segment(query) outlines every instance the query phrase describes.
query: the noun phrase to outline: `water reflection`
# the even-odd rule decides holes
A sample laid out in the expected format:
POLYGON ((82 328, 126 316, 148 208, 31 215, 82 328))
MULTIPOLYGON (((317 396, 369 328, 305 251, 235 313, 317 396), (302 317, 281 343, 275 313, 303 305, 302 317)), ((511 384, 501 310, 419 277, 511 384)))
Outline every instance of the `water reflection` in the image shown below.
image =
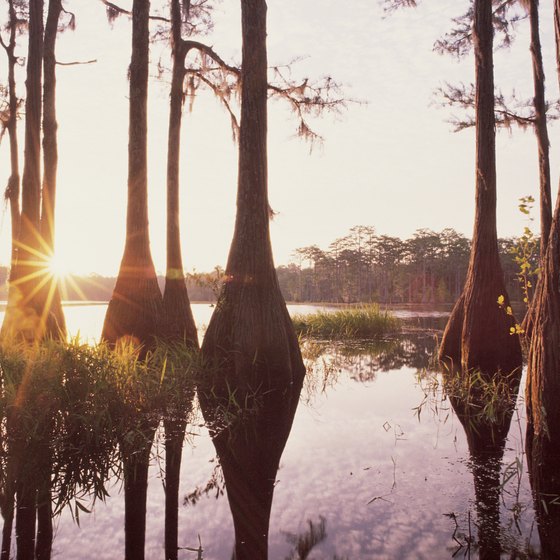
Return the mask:
POLYGON ((232 558, 236 560, 266 560, 268 556, 268 540, 271 509, 279 463, 291 429, 302 387, 301 382, 296 381, 281 386, 277 383, 265 390, 247 390, 246 385, 229 382, 227 395, 220 397, 214 386, 203 386, 199 393, 199 398, 222 469, 235 532, 235 544, 232 558))
POLYGON ((545 445, 543 449, 536 449, 528 445, 528 459, 531 485, 533 493, 534 504, 542 550, 542 558, 554 560, 560 558, 560 450, 545 445))
MULTIPOLYGON (((49 456, 54 514, 67 505, 80 514, 81 528, 73 525, 67 512, 60 523, 52 555, 64 558, 122 558, 125 545, 122 517, 123 495, 110 497, 111 505, 96 504, 97 529, 76 501, 91 510, 91 495, 106 500, 108 488, 125 477, 138 484, 139 492, 130 492, 139 505, 135 513, 141 525, 147 515, 146 542, 134 522, 127 522, 127 539, 136 541, 138 553, 146 547, 146 559, 172 557, 179 545, 195 550, 178 552, 179 559, 195 558, 199 532, 207 559, 229 560, 233 541, 227 500, 205 499, 202 495, 206 489, 213 495, 224 493, 223 469, 239 548, 258 547, 258 553, 238 551, 238 558, 263 558, 267 532, 271 559, 298 558, 297 541, 312 536, 317 541, 309 557, 331 559, 336 555, 351 558, 447 559, 452 557, 489 558, 558 558, 560 491, 557 482, 560 464, 550 457, 531 474, 543 551, 541 555, 530 548, 537 546, 531 507, 524 508, 519 531, 505 522, 503 463, 512 461, 511 439, 505 440, 512 419, 510 406, 500 422, 486 423, 456 395, 437 405, 438 418, 423 412, 420 421, 414 413, 422 398, 416 371, 426 380, 436 339, 430 334, 415 333, 382 343, 345 345, 313 343, 304 347, 308 364, 316 368, 307 376, 304 397, 309 397, 309 406, 300 406, 291 432, 294 408, 285 402, 297 402, 298 392, 285 399, 263 394, 235 412, 231 407, 214 426, 221 467, 206 463, 215 453, 198 420, 190 419, 187 432, 197 431, 196 449, 186 446, 180 480, 165 479, 165 494, 161 490, 150 434, 134 444, 134 437, 143 431, 143 423, 165 418, 167 433, 181 444, 186 414, 156 400, 146 401, 144 421, 135 406, 127 409, 133 422, 127 422, 122 406, 124 391, 116 399, 111 384, 99 381, 101 374, 89 375, 76 359, 73 376, 57 382, 53 427, 49 427, 45 391, 39 384, 28 394, 27 407, 35 399, 28 425, 38 439, 18 442, 17 431, 7 432, 6 384, 4 379, 1 490, 5 540, 10 534, 10 496, 19 480, 34 476, 33 462, 49 456), (183 495, 211 473, 215 474, 208 487, 190 496, 189 507, 184 506, 183 495), (55 436, 40 442, 36 424, 55 436), (147 502, 144 497, 146 464, 151 474, 147 502), (469 540, 468 509, 471 498, 474 510, 469 540), (129 465, 123 473, 123 453, 131 456, 129 465), (281 475, 277 474, 279 457, 283 455, 281 475), (464 467, 468 449, 470 471, 464 467), (46 440, 50 449, 40 450, 46 440), (396 426, 404 434, 397 438, 396 426), (164 508, 164 494, 170 495, 164 508)), ((38 506, 45 503, 35 490, 31 499, 22 494, 20 504, 31 503, 34 508, 22 509, 36 524, 33 531, 18 533, 18 555, 39 556, 38 506)), ((166 451, 168 465, 161 468, 167 478, 181 453, 166 451)), ((531 503, 527 482, 524 478, 520 502, 531 503)), ((13 533, 11 547, 15 558, 16 537, 13 533)), ((432 374, 444 391, 442 377, 432 374)), ((26 528, 25 518, 13 522, 26 528)))
POLYGON ((435 351, 437 339, 431 334, 415 333, 410 333, 399 338, 384 340, 345 342, 314 341, 310 340, 305 341, 302 346, 302 353, 307 365, 308 372, 320 369, 323 374, 331 377, 330 382, 336 382, 336 371, 347 371, 353 380, 360 382, 369 382, 375 380, 376 373, 397 370, 408 367, 418 370, 431 370, 435 368, 435 351))
MULTIPOLYGON (((444 386, 452 406, 465 432, 470 456, 470 465, 474 482, 477 520, 479 557, 486 560, 500 560, 502 552, 500 510, 502 460, 514 410, 522 371, 517 370, 499 385, 499 389, 494 385, 488 387, 480 376, 447 370, 443 376, 444 386)), ((466 538, 464 543, 458 541, 459 547, 466 546, 468 550, 475 541, 466 538)))

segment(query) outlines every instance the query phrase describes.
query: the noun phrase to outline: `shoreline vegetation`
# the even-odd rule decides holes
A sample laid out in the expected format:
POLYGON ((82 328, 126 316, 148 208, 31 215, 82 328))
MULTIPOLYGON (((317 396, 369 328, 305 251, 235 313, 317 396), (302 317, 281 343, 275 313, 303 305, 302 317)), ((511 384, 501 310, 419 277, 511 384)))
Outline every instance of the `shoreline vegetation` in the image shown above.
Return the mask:
POLYGON ((298 336, 305 336, 313 338, 346 339, 376 339, 400 332, 400 321, 389 312, 381 310, 378 304, 370 304, 357 307, 332 311, 324 311, 320 310, 314 313, 303 315, 298 313, 291 318, 298 336))
MULTIPOLYGON (((347 236, 336 240, 325 251, 315 245, 298 249, 293 254, 293 262, 275 268, 284 300, 291 303, 336 304, 353 304, 376 302, 383 304, 454 304, 463 289, 470 251, 470 240, 449 227, 438 233, 427 229, 417 230, 413 236, 405 240, 384 235, 376 235, 373 227, 357 226, 347 236)), ((59 281, 62 300, 110 301, 117 278, 91 274, 87 275, 71 275, 59 281)), ((513 303, 522 302, 525 296, 518 260, 523 242, 522 238, 506 238, 498 240, 501 263, 507 290, 513 303)), ((185 276, 190 302, 215 302, 222 286, 225 272, 219 265, 209 272, 189 272, 185 276)), ((0 266, 0 300, 7 299, 8 268, 0 266)), ((533 272, 537 267, 538 243, 536 239, 531 246, 528 258, 533 272)), ((161 275, 156 278, 162 291, 164 287, 165 278, 161 275)))

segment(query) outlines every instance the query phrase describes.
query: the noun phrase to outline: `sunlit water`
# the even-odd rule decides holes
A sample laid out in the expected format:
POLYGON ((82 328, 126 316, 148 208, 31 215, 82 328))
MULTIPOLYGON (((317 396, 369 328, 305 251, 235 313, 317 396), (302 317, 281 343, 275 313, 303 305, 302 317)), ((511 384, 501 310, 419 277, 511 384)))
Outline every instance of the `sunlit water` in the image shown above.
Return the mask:
MULTIPOLYGON (((464 431, 448 402, 432 392, 434 381, 422 380, 434 342, 432 334, 420 334, 418 338, 372 347, 364 344, 361 350, 331 347, 322 355, 318 346, 306 350, 320 356, 311 363, 293 427, 278 471, 270 527, 270 558, 284 560, 292 550, 288 535, 306 531, 308 520, 315 522, 325 518, 327 538, 315 548, 310 558, 332 560, 335 554, 348 559, 440 559, 456 557, 478 558, 476 504, 472 471, 464 431)), ((539 550, 523 449, 524 407, 521 403, 513 417, 501 471, 515 474, 503 486, 500 523, 503 557, 527 558, 529 549, 539 550)), ((124 548, 124 504, 119 484, 113 485, 106 503, 95 503, 92 514, 81 514, 79 528, 67 509, 57 521, 53 558, 122 559, 124 548)), ((179 546, 197 548, 200 536, 205 559, 230 560, 233 543, 233 528, 226 496, 215 497, 215 493, 202 497, 196 505, 180 505, 179 546)), ((215 466, 215 451, 200 417, 188 429, 188 441, 184 448, 180 497, 207 483, 215 466)), ((156 446, 150 478, 146 540, 146 559, 163 559, 164 500, 161 471, 163 451, 156 446)), ((69 332, 87 341, 98 338, 107 305, 64 306, 69 332)), ((194 304, 193 309, 201 334, 214 309, 210 305, 194 304)), ((292 306, 290 312, 306 313, 317 308, 313 306, 292 306)), ((179 559, 196 559, 196 553, 181 549, 179 559)))

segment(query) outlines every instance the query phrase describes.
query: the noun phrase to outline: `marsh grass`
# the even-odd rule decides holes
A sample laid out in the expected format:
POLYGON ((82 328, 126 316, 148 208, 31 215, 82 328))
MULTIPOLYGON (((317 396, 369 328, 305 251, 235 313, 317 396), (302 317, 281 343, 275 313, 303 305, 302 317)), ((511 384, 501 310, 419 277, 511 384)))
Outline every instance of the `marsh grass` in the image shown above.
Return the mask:
POLYGON ((33 484, 39 469, 44 469, 46 459, 51 467, 51 491, 54 501, 54 512, 58 513, 66 506, 71 505, 74 517, 78 520, 80 511, 89 511, 85 504, 108 496, 107 484, 110 479, 123 475, 118 443, 139 441, 143 436, 141 418, 150 418, 157 422, 165 415, 174 415, 184 410, 185 399, 193 399, 195 370, 198 366, 196 352, 186 345, 158 343, 155 348, 141 357, 138 348, 124 344, 113 349, 103 343, 92 347, 75 339, 68 342, 49 340, 33 345, 11 341, 0 342, 0 497, 8 501, 16 477, 19 484, 33 484))
POLYGON ((382 337, 400 331, 400 324, 399 320, 386 311, 382 311, 377 303, 354 308, 344 309, 332 312, 319 311, 308 315, 295 315, 292 320, 297 334, 309 337, 333 339, 373 339, 382 337))
POLYGON ((519 372, 515 371, 508 374, 500 372, 493 376, 487 376, 476 370, 465 373, 452 368, 445 368, 442 374, 436 371, 427 371, 419 372, 417 379, 423 394, 422 402, 413 410, 419 419, 422 412, 428 407, 436 416, 442 411, 449 411, 448 401, 451 399, 460 404, 460 408, 473 425, 500 425, 511 412, 515 405, 519 390, 519 372))

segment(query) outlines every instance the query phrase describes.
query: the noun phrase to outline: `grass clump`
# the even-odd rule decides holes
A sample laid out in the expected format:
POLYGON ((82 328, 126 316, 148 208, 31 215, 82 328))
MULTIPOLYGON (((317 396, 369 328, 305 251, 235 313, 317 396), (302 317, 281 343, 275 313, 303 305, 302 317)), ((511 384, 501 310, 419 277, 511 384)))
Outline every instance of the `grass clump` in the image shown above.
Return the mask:
POLYGON ((370 304, 354 308, 344 309, 333 312, 320 311, 307 315, 296 315, 292 318, 296 332, 300 335, 318 338, 341 339, 373 339, 382 337, 400 330, 400 324, 399 320, 386 311, 381 311, 378 304, 370 304))
POLYGON ((9 341, 0 341, 0 508, 12 501, 16 485, 36 485, 41 475, 54 501, 54 513, 59 513, 64 507, 75 504, 74 512, 85 511, 82 500, 93 501, 107 497, 107 484, 113 476, 123 476, 118 449, 125 442, 136 443, 144 437, 141 428, 145 419, 157 426, 161 417, 177 417, 193 399, 197 353, 185 345, 171 345, 160 342, 142 357, 133 345, 122 344, 114 349, 104 344, 89 346, 76 339, 69 342, 46 340, 38 344, 9 341))

